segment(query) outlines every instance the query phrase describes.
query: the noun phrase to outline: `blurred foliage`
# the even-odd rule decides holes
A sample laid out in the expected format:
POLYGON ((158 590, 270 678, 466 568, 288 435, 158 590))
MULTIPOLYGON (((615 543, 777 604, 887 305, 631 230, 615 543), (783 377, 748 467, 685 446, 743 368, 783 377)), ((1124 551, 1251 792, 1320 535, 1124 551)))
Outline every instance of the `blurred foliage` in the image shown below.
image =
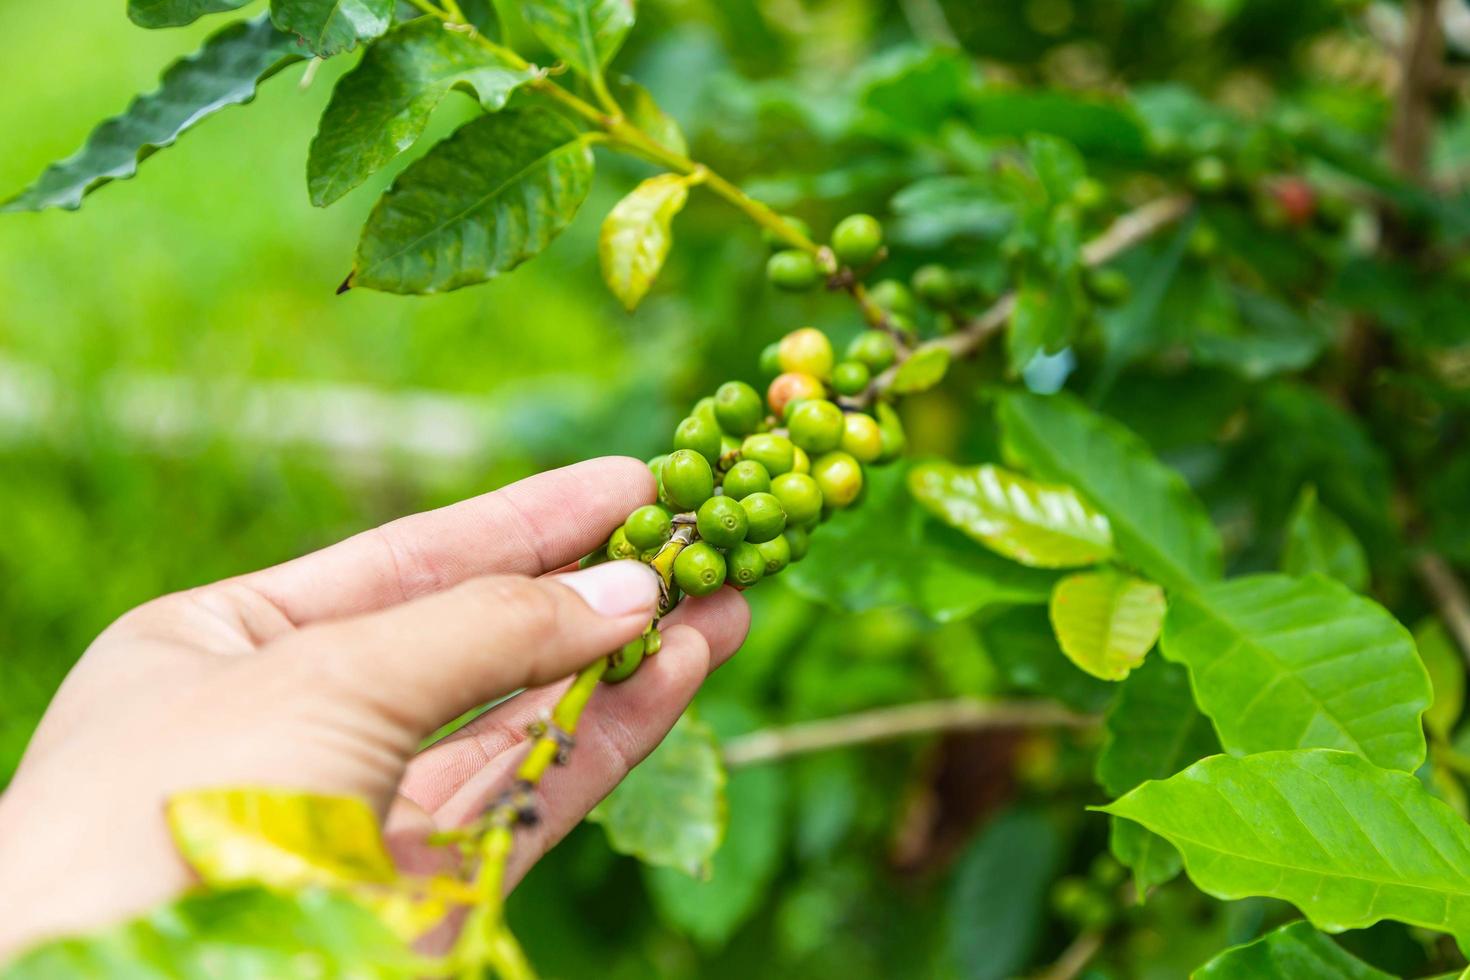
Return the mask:
MULTIPOLYGON (((1019 285, 1022 330, 903 407, 915 451, 968 465, 1023 457, 1036 477, 1067 481, 1134 519, 1115 530, 1120 550, 1180 581, 1217 575, 1218 530, 1229 572, 1326 570, 1413 623, 1432 610, 1411 576, 1412 549, 1428 542, 1453 562, 1470 563, 1467 333, 1470 133, 1462 80, 1443 99, 1426 182, 1401 179, 1386 153, 1397 67, 1384 35, 1403 30, 1402 7, 1337 0, 1037 0, 998 5, 961 0, 646 0, 620 62, 682 126, 695 156, 822 232, 853 209, 883 216, 895 254, 881 272, 901 279, 932 260, 964 271, 974 304, 1019 285), (1104 183, 1107 215, 1182 186, 1203 197, 1189 220, 1111 264, 1128 282, 1108 299, 1078 254, 1099 215, 1073 205, 1085 176, 1104 183), (989 381, 1018 374, 1036 392, 1068 386, 1077 397, 1036 407, 1014 392, 1001 403, 1028 426, 997 434, 989 381), (1182 555, 1138 556, 1144 529, 1191 489, 1205 504, 1169 533, 1182 555), (1089 467, 1047 455, 1065 441, 1104 450, 1089 467), (1081 416, 1084 399, 1137 434, 1081 416), (1228 170, 1216 188, 1202 159, 1228 170)), ((597 220, 652 169, 606 154, 595 189, 566 234, 518 273, 471 290, 413 299, 356 290, 336 297, 360 223, 395 172, 476 113, 472 100, 451 92, 416 149, 325 213, 310 207, 304 179, 307 146, 332 86, 353 58, 285 69, 248 108, 234 108, 88 200, 82 212, 6 215, 0 236, 0 783, 10 775, 47 700, 91 638, 121 612, 152 597, 287 558, 394 516, 472 495, 547 466, 607 452, 651 455, 684 407, 733 373, 753 381, 760 348, 807 322, 845 342, 861 325, 839 298, 779 295, 763 287, 764 245, 739 215, 708 195, 690 194, 667 266, 634 318, 598 282, 597 220), (310 433, 262 440, 250 407, 297 384, 329 435, 362 425, 337 397, 344 392, 447 395, 492 419, 466 452, 324 444, 310 433), (186 384, 182 431, 159 378, 186 384)), ((1273 930, 1295 914, 1277 900, 1216 901, 1177 877, 1137 904, 1107 868, 1109 821, 1081 810, 1106 798, 1093 781, 1095 731, 963 734, 825 754, 731 774, 729 835, 705 883, 611 853, 600 827, 581 827, 514 893, 509 918, 544 973, 562 976, 1002 977, 1043 968, 1083 931, 1076 908, 1054 901, 1054 882, 1084 878, 1107 899, 1109 943, 1092 976, 1180 977, 1238 942, 1268 957, 1298 934, 1273 930)), ((1055 575, 1006 563, 924 514, 894 475, 868 489, 875 506, 836 520, 804 563, 756 595, 752 637, 700 696, 701 717, 721 736, 928 698, 1041 694, 1087 712, 1106 710, 1115 689, 1073 667, 1051 637, 1044 606, 1055 575)), ((0 6, 12 86, 0 100, 0 188, 19 188, 216 26, 138 32, 120 13, 61 1, 0 6)), ((1374 968, 1415 976, 1461 963, 1442 940, 1387 922, 1342 943, 1374 968)), ((1452 802, 1464 765, 1451 741, 1459 705, 1437 705, 1427 781, 1452 802)), ((499 3, 504 35, 529 53, 538 46, 511 3, 499 3)), ((1156 658, 1131 696, 1164 702, 1170 677, 1156 658)), ((944 316, 923 311, 919 328, 942 333, 944 316)))

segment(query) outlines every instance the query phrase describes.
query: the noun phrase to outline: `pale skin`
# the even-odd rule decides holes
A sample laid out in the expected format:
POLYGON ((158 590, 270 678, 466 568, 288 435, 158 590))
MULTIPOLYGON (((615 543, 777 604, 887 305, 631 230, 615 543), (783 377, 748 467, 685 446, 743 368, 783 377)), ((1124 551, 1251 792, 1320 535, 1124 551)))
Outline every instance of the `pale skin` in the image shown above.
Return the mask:
MULTIPOLYGON (((529 725, 549 710, 568 675, 638 635, 654 615, 658 580, 637 562, 616 562, 577 572, 566 567, 601 544, 631 510, 654 499, 654 480, 637 459, 605 458, 554 471, 437 511, 407 517, 282 565, 157 599, 122 616, 92 644, 51 703, 10 788, 0 799, 0 890, 8 910, 0 919, 0 962, 35 942, 119 921, 196 884, 168 837, 164 801, 180 789, 264 784, 365 798, 379 813, 392 848, 403 867, 421 872, 443 858, 421 844, 431 830, 460 827, 478 817, 508 784, 529 725), (420 741, 458 714, 523 688, 528 689, 421 754, 420 741)), ((569 765, 549 771, 539 790, 540 823, 518 831, 506 879, 512 885, 662 740, 707 675, 738 648, 749 624, 745 600, 728 588, 704 599, 687 600, 663 622, 664 646, 626 684, 600 687, 583 718, 569 765)))

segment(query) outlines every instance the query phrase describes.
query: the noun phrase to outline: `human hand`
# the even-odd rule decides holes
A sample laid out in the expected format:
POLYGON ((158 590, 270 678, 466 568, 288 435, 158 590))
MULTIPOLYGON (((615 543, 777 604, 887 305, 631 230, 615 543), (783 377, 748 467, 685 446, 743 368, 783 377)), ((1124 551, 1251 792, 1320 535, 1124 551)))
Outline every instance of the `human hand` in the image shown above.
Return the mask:
MULTIPOLYGON (((506 788, 528 726, 552 706, 569 675, 641 633, 656 611, 657 577, 642 563, 617 562, 551 575, 602 543, 631 510, 654 499, 654 480, 636 459, 604 458, 551 472, 437 511, 407 517, 286 564, 158 599, 126 614, 101 634, 68 677, 42 720, 12 785, 0 800, 0 887, 9 910, 0 920, 0 958, 47 936, 87 929, 137 912, 187 888, 194 879, 168 838, 163 803, 177 791, 208 786, 265 785, 363 797, 379 812, 395 855, 413 871, 428 858, 420 843, 431 831, 470 823, 506 788), (423 753, 415 752, 422 739, 463 712, 524 687, 529 689, 423 753)), ((584 716, 569 766, 549 773, 542 784, 540 822, 520 832, 506 878, 512 884, 664 737, 706 676, 739 646, 749 622, 744 599, 728 588, 707 598, 687 600, 663 622, 664 646, 626 685, 600 687, 584 716)))

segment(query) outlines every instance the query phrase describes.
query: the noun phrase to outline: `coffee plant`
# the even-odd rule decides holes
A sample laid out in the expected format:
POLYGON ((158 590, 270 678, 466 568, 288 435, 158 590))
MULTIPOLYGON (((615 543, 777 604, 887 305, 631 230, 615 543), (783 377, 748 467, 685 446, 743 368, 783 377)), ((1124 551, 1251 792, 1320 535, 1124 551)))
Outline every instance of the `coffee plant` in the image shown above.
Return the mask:
MULTIPOLYGON (((1456 568, 1470 562, 1470 361, 1470 116, 1462 111, 1470 33, 1456 3, 1192 2, 868 5, 888 43, 840 83, 777 78, 728 85, 716 119, 675 121, 642 85, 612 68, 636 24, 634 0, 271 0, 268 10, 232 21, 3 209, 72 208, 295 62, 361 55, 336 84, 307 157, 310 202, 331 206, 414 148, 451 92, 474 101, 475 115, 399 170, 368 215, 340 292, 444 293, 502 276, 546 249, 589 198, 600 153, 635 161, 641 180, 603 217, 596 252, 605 286, 630 314, 660 287, 679 215, 697 194, 724 202, 753 226, 735 243, 793 315, 758 359, 695 402, 651 467, 660 489, 583 562, 646 561, 662 579, 661 615, 688 597, 780 578, 799 594, 851 612, 902 606, 923 621, 943 699, 902 704, 723 739, 693 712, 592 816, 613 848, 659 869, 652 886, 674 922, 716 946, 753 914, 769 875, 724 910, 681 875, 739 877, 751 835, 782 833, 743 810, 726 771, 906 735, 942 734, 933 764, 971 787, 996 778, 1019 803, 989 821, 954 870, 952 931, 943 964, 909 962, 886 975, 1045 976, 1356 977, 1455 975, 1470 947, 1469 735, 1460 726, 1470 605, 1456 568), (781 159, 777 174, 738 183, 691 152, 688 125, 717 157, 781 159), (957 748, 975 730, 1015 736, 968 757, 957 748)), ((579 673, 538 729, 502 798, 473 824, 437 835, 454 868, 427 878, 397 872, 363 802, 253 787, 180 793, 167 809, 172 835, 206 887, 132 923, 35 948, 7 969, 15 978, 113 970, 130 975, 535 975, 507 921, 502 881, 518 828, 536 821, 540 778, 574 751, 580 716, 601 683, 632 683, 661 644, 657 620, 640 638, 579 673), (416 941, 452 915, 464 923, 448 952, 431 956, 416 941)), ((177 27, 249 6, 246 0, 128 0, 140 28, 177 27)), ((842 35, 836 4, 793 4, 773 33, 842 35)), ((828 658, 802 683, 835 685, 848 664, 828 658)), ((964 823, 962 844, 1001 801, 991 799, 964 823)), ((679 4, 647 5, 669 31, 679 4)), ((824 932, 791 942, 816 957, 824 932)), ((896 919, 864 929, 927 928, 896 919)))

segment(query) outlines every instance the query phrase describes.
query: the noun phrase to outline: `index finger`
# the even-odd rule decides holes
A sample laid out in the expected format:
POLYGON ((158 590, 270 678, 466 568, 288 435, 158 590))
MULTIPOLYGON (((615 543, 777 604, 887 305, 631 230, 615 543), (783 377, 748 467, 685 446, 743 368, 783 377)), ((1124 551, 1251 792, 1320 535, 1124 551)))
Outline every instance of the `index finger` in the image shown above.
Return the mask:
POLYGON ((263 595, 296 625, 364 613, 438 591, 472 578, 490 574, 539 575, 573 562, 601 544, 632 510, 654 500, 655 482, 645 463, 628 457, 603 457, 533 476, 492 492, 435 510, 408 516, 357 535, 319 551, 233 580, 263 595))

